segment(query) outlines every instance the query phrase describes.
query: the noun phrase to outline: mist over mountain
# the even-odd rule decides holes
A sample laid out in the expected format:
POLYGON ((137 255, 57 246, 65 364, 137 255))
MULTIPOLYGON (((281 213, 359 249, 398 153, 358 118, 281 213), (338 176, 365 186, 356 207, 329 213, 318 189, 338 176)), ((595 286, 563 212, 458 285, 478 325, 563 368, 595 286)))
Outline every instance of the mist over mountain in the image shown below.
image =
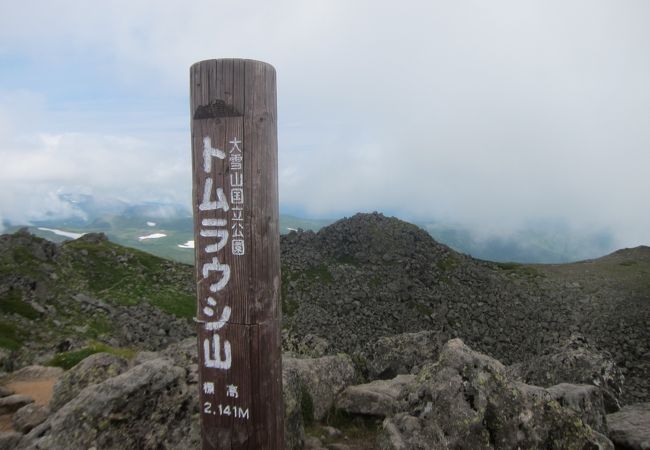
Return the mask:
MULTIPOLYGON (((5 221, 4 227, 9 233, 23 226, 29 226, 32 233, 57 242, 70 238, 52 231, 57 230, 79 234, 91 232, 105 232, 113 242, 144 250, 159 256, 191 264, 194 258, 190 243, 193 239, 192 215, 188 206, 176 203, 152 202, 135 203, 120 199, 98 197, 87 194, 59 193, 56 200, 66 205, 67 215, 50 217, 45 216, 37 220, 12 223, 5 221)), ((473 226, 439 220, 420 220, 411 221, 425 230, 435 239, 457 251, 479 259, 504 262, 539 263, 560 263, 582 260, 602 256, 617 249, 615 237, 607 230, 591 230, 577 229, 562 221, 542 221, 530 222, 513 232, 501 232, 497 230, 484 230, 473 226)), ((300 229, 317 231, 335 220, 325 218, 307 218, 281 213, 280 228, 282 234, 300 229)))

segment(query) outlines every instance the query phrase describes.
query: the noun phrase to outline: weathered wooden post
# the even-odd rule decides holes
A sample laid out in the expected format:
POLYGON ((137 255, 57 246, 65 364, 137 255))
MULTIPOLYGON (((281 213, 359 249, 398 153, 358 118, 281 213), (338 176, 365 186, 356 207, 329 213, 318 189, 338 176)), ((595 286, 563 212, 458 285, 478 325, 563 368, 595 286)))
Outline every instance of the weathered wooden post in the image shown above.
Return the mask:
POLYGON ((190 70, 194 228, 198 304, 197 309, 202 440, 202 449, 222 449, 281 450, 283 446, 283 417, 280 318, 280 266, 278 210, 276 91, 275 69, 270 65, 259 61, 236 59, 198 61, 190 70))

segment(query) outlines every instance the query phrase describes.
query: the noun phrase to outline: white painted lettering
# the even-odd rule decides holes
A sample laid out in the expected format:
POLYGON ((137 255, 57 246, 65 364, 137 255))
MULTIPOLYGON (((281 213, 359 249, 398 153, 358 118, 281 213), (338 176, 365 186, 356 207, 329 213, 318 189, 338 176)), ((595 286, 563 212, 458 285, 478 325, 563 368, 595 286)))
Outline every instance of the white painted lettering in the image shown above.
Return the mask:
MULTIPOLYGON (((225 306, 223 310, 220 318, 218 321, 208 322, 205 323, 205 329, 215 331, 225 326, 230 318, 231 314, 231 309, 229 306, 225 306)), ((217 303, 212 297, 208 297, 207 302, 209 305, 203 308, 203 312, 209 317, 214 316, 215 312, 213 307, 216 307, 217 303)))
POLYGON ((232 363, 231 346, 229 341, 224 340, 224 359, 221 359, 221 341, 219 335, 214 334, 212 340, 212 350, 210 347, 210 339, 206 338, 204 341, 204 363, 205 367, 226 370, 230 369, 232 363))
POLYGON ((220 159, 225 159, 225 152, 219 149, 211 147, 211 137, 204 137, 203 142, 203 152, 204 162, 203 166, 206 173, 210 173, 212 166, 212 157, 216 157, 220 159))
POLYGON ((227 200, 222 188, 216 188, 217 201, 211 201, 212 195, 212 191, 213 181, 211 177, 207 177, 205 181, 202 202, 199 206, 199 210, 203 211, 221 209, 224 211, 228 211, 230 208, 228 204, 227 200))
MULTIPOLYGON (((216 230, 200 229, 200 235, 206 237, 216 237, 220 239, 216 244, 212 244, 205 247, 205 251, 208 253, 215 253, 225 247, 228 241, 229 233, 227 229, 214 229, 216 230)), ((225 219, 202 219, 202 226, 226 226, 227 222, 225 219)))
POLYGON ((210 285, 210 291, 215 293, 221 290, 226 286, 229 281, 230 277, 230 266, 226 264, 220 264, 217 257, 212 257, 212 263, 208 263, 204 264, 202 270, 203 278, 207 279, 209 275, 209 272, 213 271, 222 273, 222 278, 216 283, 210 285))

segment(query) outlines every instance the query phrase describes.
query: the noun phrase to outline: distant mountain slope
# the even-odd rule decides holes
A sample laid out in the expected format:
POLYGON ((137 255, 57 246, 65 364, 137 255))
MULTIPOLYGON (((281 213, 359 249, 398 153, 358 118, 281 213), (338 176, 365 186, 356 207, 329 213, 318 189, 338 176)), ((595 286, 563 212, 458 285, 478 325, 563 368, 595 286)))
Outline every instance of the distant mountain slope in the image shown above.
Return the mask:
POLYGON ((143 348, 160 348, 192 333, 193 329, 189 321, 195 310, 195 303, 192 267, 165 260, 137 250, 126 248, 110 242, 101 234, 89 234, 79 239, 58 245, 23 231, 10 235, 0 235, 0 347, 15 352, 10 361, 18 364, 22 361, 45 361, 58 351, 82 348, 93 340, 116 347, 143 348))
MULTIPOLYGON (((286 346, 325 340, 330 352, 347 351, 361 367, 369 347, 380 337, 421 330, 432 330, 441 342, 457 336, 479 350, 511 364, 531 358, 579 331, 611 354, 626 373, 625 401, 650 401, 650 263, 650 248, 623 249, 604 257, 571 264, 528 265, 477 260, 434 241, 428 233, 414 225, 378 214, 359 214, 315 231, 297 231, 281 236, 283 328, 286 346)), ((113 347, 156 348, 194 331, 188 319, 194 312, 193 268, 112 243, 96 233, 58 245, 23 232, 0 237, 0 347, 18 352, 7 360, 19 363, 30 360, 47 361, 57 351, 82 348, 92 339, 113 347)))
MULTIPOLYGON (((194 264, 194 254, 191 244, 193 240, 193 218, 185 211, 174 207, 162 215, 161 205, 146 207, 131 207, 118 214, 99 214, 89 221, 82 221, 78 219, 46 221, 39 221, 28 227, 30 233, 57 243, 72 239, 77 235, 101 232, 107 235, 110 241, 125 246, 141 250, 163 258, 187 264, 194 264)), ((304 219, 283 214, 280 218, 280 228, 282 235, 298 229, 315 231, 332 222, 328 220, 320 220, 304 219)), ((8 234, 14 232, 21 227, 12 227, 7 230, 8 234)))

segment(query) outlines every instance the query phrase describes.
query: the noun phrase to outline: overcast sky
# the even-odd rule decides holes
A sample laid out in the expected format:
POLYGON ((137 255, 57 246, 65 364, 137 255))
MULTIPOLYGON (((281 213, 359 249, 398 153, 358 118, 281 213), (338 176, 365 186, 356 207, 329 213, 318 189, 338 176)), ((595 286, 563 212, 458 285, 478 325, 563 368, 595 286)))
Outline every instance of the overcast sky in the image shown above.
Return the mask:
POLYGON ((576 229, 610 231, 620 247, 650 243, 650 2, 629 0, 359 1, 109 1, 0 1, 0 219, 15 223, 39 218, 46 213, 68 215, 70 206, 57 200, 60 192, 80 192, 132 201, 169 201, 190 205, 189 66, 198 60, 225 57, 255 58, 275 65, 278 76, 280 198, 282 211, 314 217, 338 217, 360 211, 378 210, 410 219, 432 219, 458 223, 492 233, 507 233, 529 222, 548 220, 565 222, 576 229))

